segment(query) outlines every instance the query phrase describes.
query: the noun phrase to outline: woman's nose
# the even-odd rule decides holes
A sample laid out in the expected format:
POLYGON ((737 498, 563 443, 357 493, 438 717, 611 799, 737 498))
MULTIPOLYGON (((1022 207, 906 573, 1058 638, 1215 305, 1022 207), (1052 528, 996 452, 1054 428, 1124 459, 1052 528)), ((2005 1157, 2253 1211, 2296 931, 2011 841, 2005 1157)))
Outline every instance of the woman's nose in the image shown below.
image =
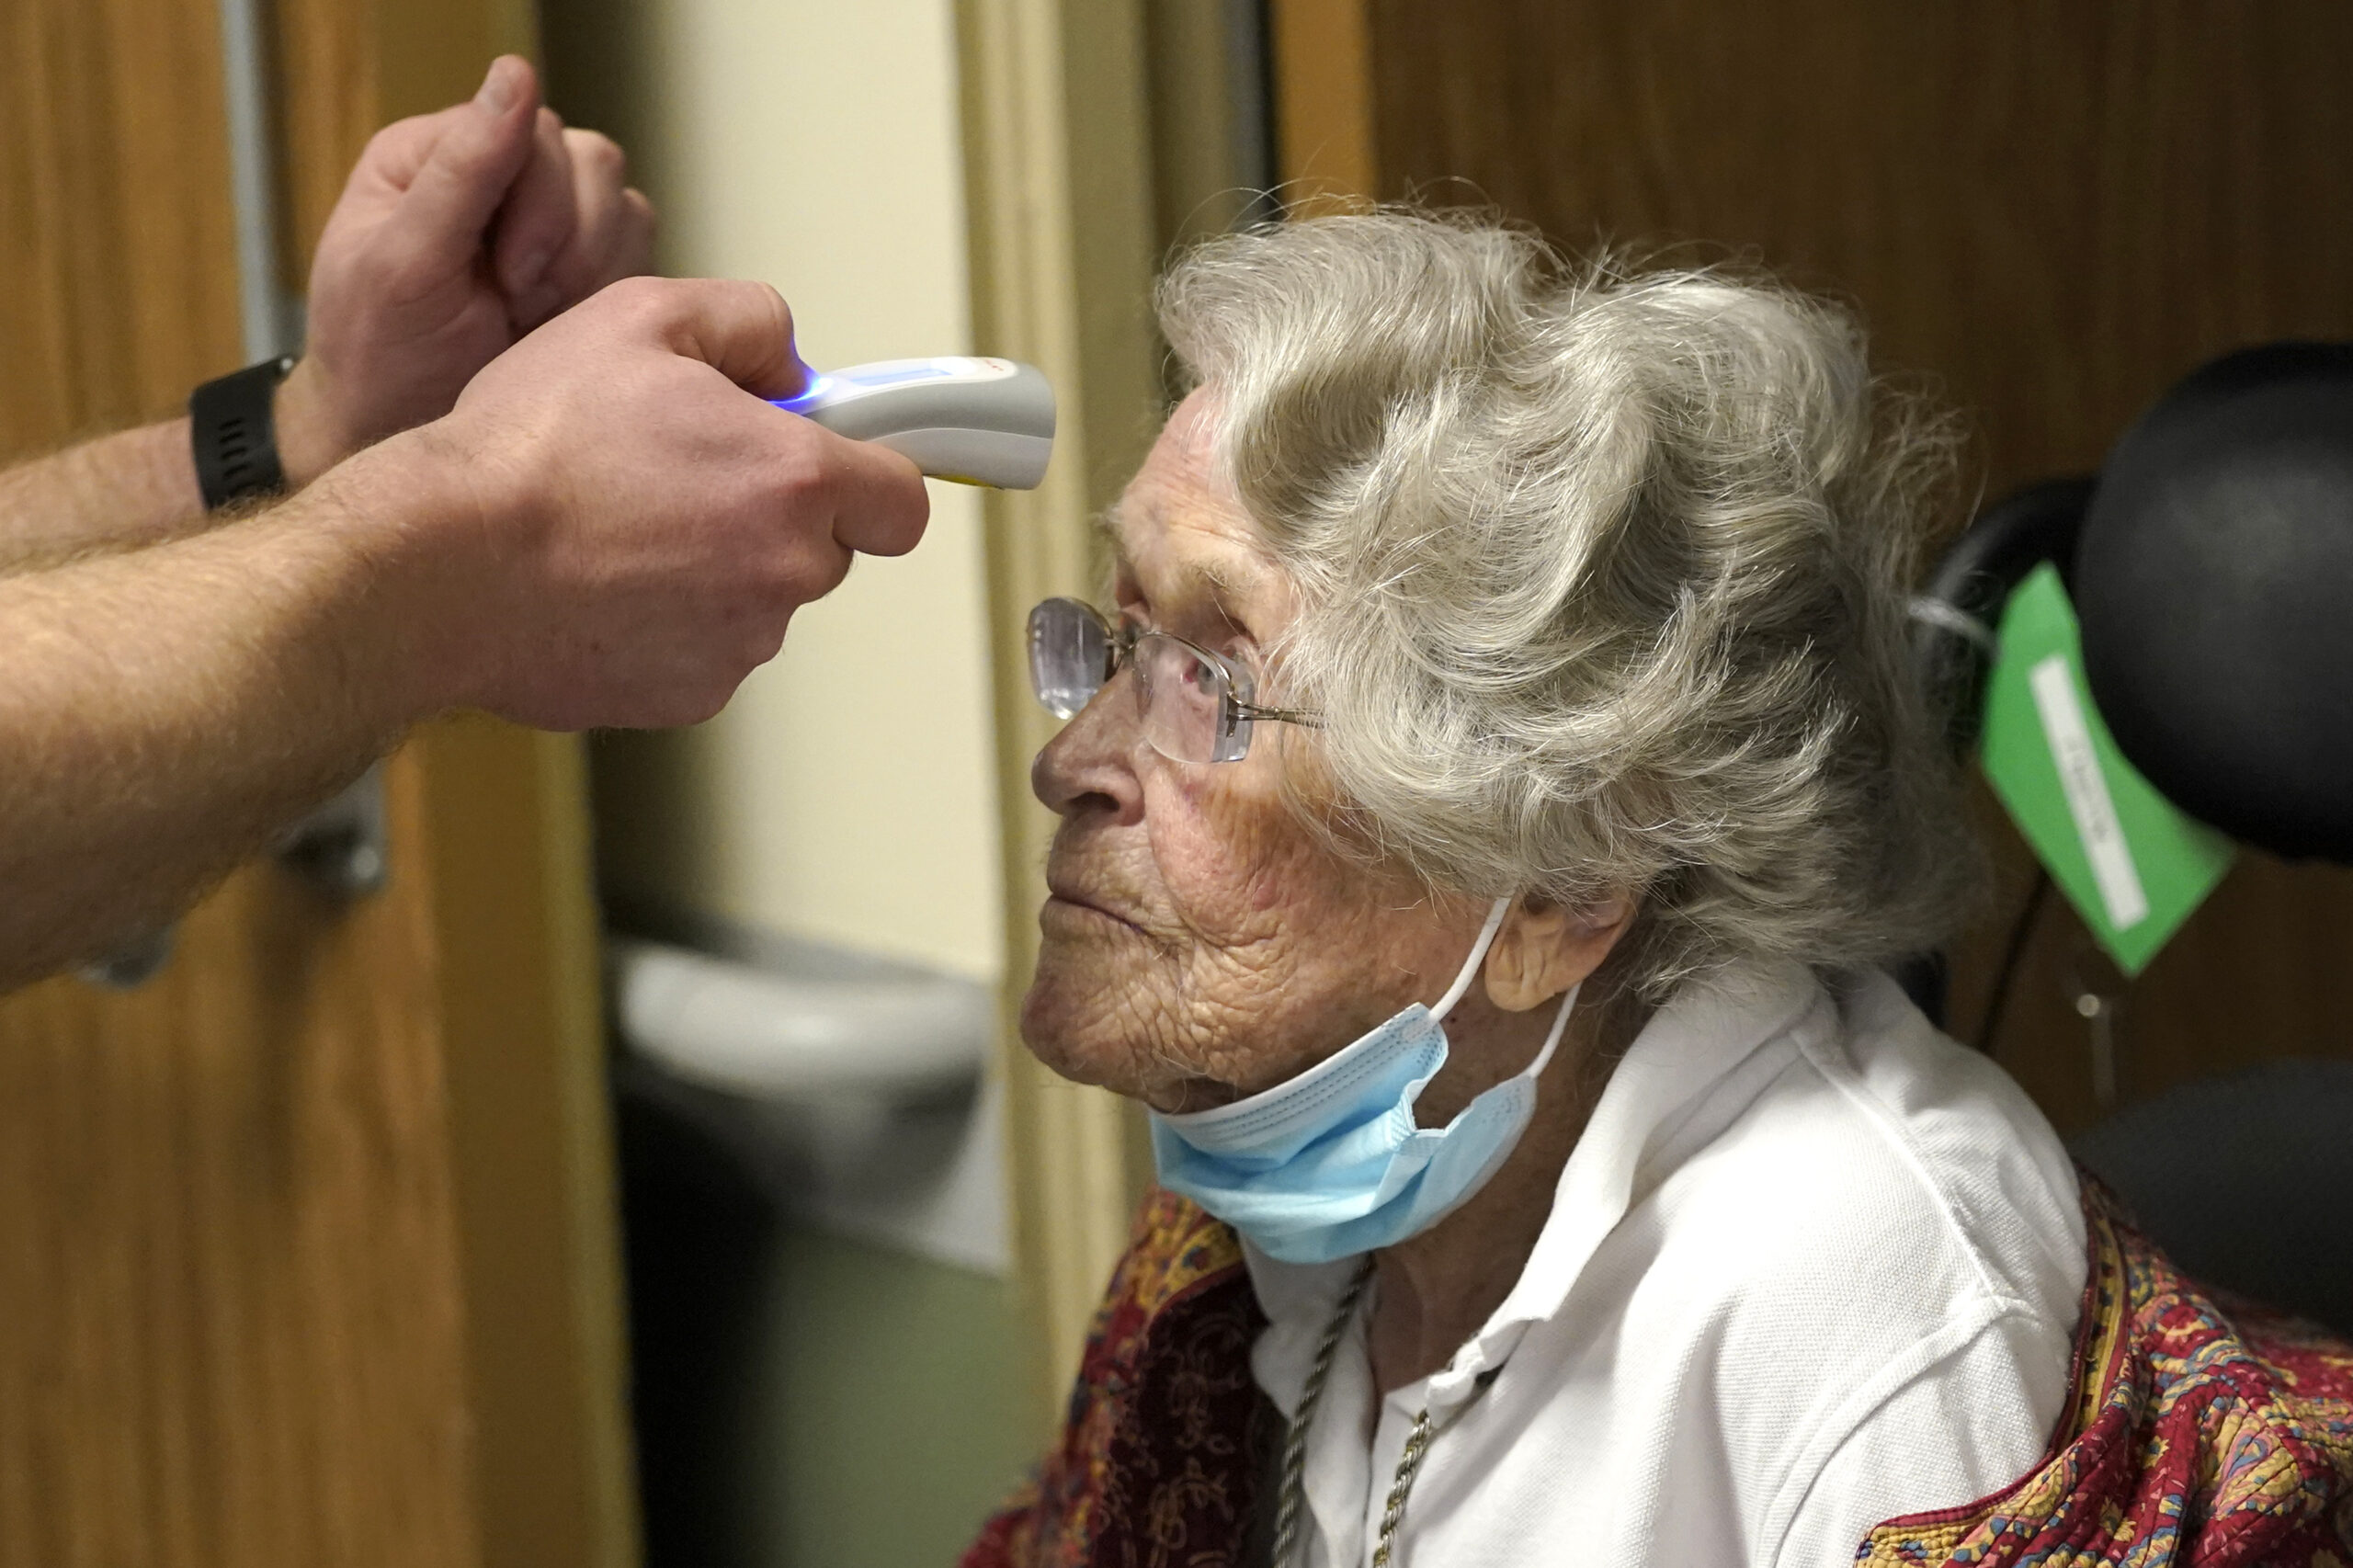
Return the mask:
POLYGON ((1096 811, 1122 822, 1140 820, 1142 806, 1142 787, 1133 766, 1136 740, 1133 695, 1124 685, 1134 678, 1132 670, 1121 670, 1036 755, 1031 772, 1032 791, 1041 802, 1065 819, 1096 811))

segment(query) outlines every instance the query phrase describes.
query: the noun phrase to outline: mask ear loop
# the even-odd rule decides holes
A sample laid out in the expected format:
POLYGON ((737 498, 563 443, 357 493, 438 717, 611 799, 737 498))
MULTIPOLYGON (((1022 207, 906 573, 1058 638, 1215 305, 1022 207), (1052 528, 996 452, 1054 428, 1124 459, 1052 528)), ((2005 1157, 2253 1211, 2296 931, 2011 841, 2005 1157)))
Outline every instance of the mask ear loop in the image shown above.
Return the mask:
POLYGON ((1490 949, 1514 900, 1508 896, 1496 900, 1461 970, 1449 988, 1431 1011, 1432 1021, 1442 1020, 1467 993, 1482 961, 1490 949))
POLYGON ((1540 1076, 1563 1037, 1581 988, 1582 982, 1570 987, 1566 993, 1547 1039, 1534 1062, 1521 1075, 1532 1080, 1540 1076))
MULTIPOLYGON (((1481 963, 1493 944, 1514 901, 1508 896, 1496 900, 1458 977, 1430 1013, 1434 1021, 1442 1020, 1468 991, 1481 963)), ((1519 1075, 1532 1079, 1540 1075, 1561 1042, 1581 989, 1581 983, 1569 988, 1564 996, 1544 1044, 1531 1065, 1519 1075)))

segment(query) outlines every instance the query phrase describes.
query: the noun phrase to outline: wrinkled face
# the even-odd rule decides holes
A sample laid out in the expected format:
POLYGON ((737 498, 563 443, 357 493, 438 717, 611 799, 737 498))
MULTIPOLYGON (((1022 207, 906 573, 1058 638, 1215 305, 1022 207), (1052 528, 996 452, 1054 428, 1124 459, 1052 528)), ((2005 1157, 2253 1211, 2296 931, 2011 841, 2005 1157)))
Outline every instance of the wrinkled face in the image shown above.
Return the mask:
MULTIPOLYGON (((1312 1065, 1415 1000, 1434 1001, 1461 965, 1484 910, 1456 900, 1435 901, 1403 880, 1336 853, 1301 824, 1281 787, 1289 767, 1314 801, 1315 733, 1293 723, 1258 722, 1248 756, 1234 763, 1185 764, 1161 756, 1142 736, 1132 671, 1125 667, 1036 759, 1033 790, 1062 819, 1050 857, 1040 966, 1022 1009, 1024 1040, 1056 1072, 1173 1110, 1201 1108, 1266 1088, 1312 1065)), ((1293 696, 1263 657, 1295 611, 1290 585, 1211 468, 1205 394, 1195 392, 1171 419, 1115 512, 1117 616, 1194 642, 1253 671, 1260 704, 1284 706, 1293 696)))

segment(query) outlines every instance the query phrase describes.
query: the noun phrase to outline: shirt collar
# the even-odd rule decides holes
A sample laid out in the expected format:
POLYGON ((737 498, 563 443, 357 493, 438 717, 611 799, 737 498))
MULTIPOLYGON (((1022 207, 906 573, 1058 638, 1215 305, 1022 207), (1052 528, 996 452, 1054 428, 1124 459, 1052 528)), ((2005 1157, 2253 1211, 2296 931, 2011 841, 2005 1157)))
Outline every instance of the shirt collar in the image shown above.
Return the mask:
MULTIPOLYGON (((1626 1214, 1644 1165, 1665 1147, 1716 1085, 1765 1045, 1790 1032, 1830 1001, 1809 969, 1794 963, 1736 965, 1686 983, 1647 1023, 1614 1070, 1561 1175, 1550 1216, 1518 1281, 1487 1323, 1426 1386, 1422 1396, 1434 1412, 1470 1397, 1481 1374, 1503 1365, 1529 1324, 1555 1316, 1602 1241, 1626 1214)), ((1358 1260, 1315 1266, 1284 1265, 1245 1244, 1245 1256, 1262 1308, 1279 1335, 1319 1335, 1358 1260)))

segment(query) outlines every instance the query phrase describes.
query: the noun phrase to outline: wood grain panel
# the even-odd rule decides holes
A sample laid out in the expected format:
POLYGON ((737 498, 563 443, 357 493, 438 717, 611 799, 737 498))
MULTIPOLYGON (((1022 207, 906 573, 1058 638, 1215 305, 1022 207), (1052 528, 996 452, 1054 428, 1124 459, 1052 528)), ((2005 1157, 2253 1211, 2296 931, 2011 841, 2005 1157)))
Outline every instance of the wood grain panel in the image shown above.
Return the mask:
MULTIPOLYGON (((36 1563, 474 1562, 475 1548, 458 1252, 417 767, 404 760, 390 776, 394 892, 345 913, 267 865, 244 871, 182 926, 177 954, 155 983, 126 996, 60 979, 0 1001, 0 1562, 36 1563)), ((0 446, 16 451, 176 410, 189 386, 238 362, 239 336, 215 10, 205 0, 53 1, 9 7, 2 227, 10 237, 0 299, 11 374, 0 380, 0 446)))
MULTIPOLYGON (((472 1563, 471 1482, 455 1221, 427 906, 413 891, 339 913, 271 866, 245 870, 182 927, 179 951, 157 981, 131 995, 105 995, 66 978, 0 1001, 0 1562, 48 1564, 472 1563)), ((396 884, 417 889, 425 872, 418 769, 404 760, 389 779, 396 884)))
MULTIPOLYGON (((462 720, 429 727, 387 769, 392 881, 384 894, 344 909, 266 862, 244 869, 184 923, 174 960, 145 989, 115 995, 64 978, 0 998, 0 1565, 546 1564, 618 1566, 636 1557, 622 1407, 620 1304, 579 757, 574 741, 462 720)), ((175 411, 191 384, 236 364, 240 339, 212 0, 24 0, 0 19, 0 453, 175 411)), ((462 98, 497 48, 529 47, 522 0, 381 7, 362 0, 288 0, 279 17, 295 252, 305 255, 369 130, 400 93, 462 98)))
POLYGON ((1753 254, 1810 285, 1851 294, 1863 305, 1886 363, 1933 373, 1978 418, 1991 487, 2088 468, 2153 392, 2210 354, 2251 338, 2353 330, 2353 208, 2333 197, 2353 135, 2353 101, 2341 74, 2353 61, 2353 10, 2316 0, 2226 11, 2183 2, 2122 6, 1794 0, 1768 8, 1689 0, 1631 7, 1574 0, 1495 0, 1443 8, 1381 0, 1372 7, 1383 192, 1483 197, 1573 244, 1688 240, 1753 254))
POLYGON ((214 11, 191 0, 23 0, 0 10, 0 461, 85 434, 176 412, 192 383, 236 366, 240 350, 231 221, 214 11))
MULTIPOLYGON (((1790 0, 1767 7, 1714 0, 1485 0, 1438 6, 1410 0, 1369 0, 1375 155, 1382 194, 1493 204, 1574 246, 1681 244, 1683 256, 1757 257, 1802 283, 1859 302, 1883 365, 1923 375, 1967 411, 1978 437, 1972 481, 1992 495, 2030 480, 2091 470, 2127 422, 2166 384, 2209 356, 2253 340, 2291 335, 2353 336, 2353 207, 2341 195, 2353 142, 2353 8, 2320 0, 2222 8, 2179 0, 2132 6, 2049 5, 2031 0, 1790 0)), ((2248 860, 2134 989, 2121 1028, 2128 1093, 2271 1054, 2353 1053, 2353 873, 2248 860)), ((2066 1128, 2091 1115, 2085 1028, 2060 985, 2079 927, 2055 907, 2035 944, 2000 1041, 2002 1056, 2066 1128)), ((1959 1027, 1973 1030, 2000 932, 2025 883, 2023 846, 1997 824, 2005 899, 1959 952, 1959 1027)), ((1339 126, 1298 131, 1287 146, 1340 135, 1339 126)))
POLYGON ((463 1300, 472 1474, 484 1564, 619 1568, 637 1560, 637 1515, 624 1397, 627 1380, 613 1140, 604 1056, 584 756, 577 736, 541 734, 475 714, 428 726, 409 747, 421 781, 446 1074, 463 1300))
MULTIPOLYGON (((436 943, 436 1016, 448 1085, 447 1146, 461 1280, 469 1501, 483 1562, 620 1568, 640 1556, 625 1401, 627 1374, 610 1111, 606 1083, 585 782, 580 742, 468 714, 426 727, 406 750, 423 799, 420 888, 436 943)), ((539 54, 533 0, 278 0, 292 247, 306 256, 375 127, 467 99, 499 53, 539 54)))
POLYGON ((308 257, 358 153, 376 129, 400 118, 434 111, 470 97, 494 57, 508 51, 534 58, 538 52, 536 8, 531 0, 274 0, 280 98, 278 110, 289 155, 281 175, 288 220, 285 247, 288 278, 298 288, 307 275, 308 257))
POLYGON ((1276 155, 1285 199, 1304 213, 1370 196, 1381 189, 1375 129, 1376 105, 1366 0, 1271 0, 1268 12, 1275 99, 1276 155))

